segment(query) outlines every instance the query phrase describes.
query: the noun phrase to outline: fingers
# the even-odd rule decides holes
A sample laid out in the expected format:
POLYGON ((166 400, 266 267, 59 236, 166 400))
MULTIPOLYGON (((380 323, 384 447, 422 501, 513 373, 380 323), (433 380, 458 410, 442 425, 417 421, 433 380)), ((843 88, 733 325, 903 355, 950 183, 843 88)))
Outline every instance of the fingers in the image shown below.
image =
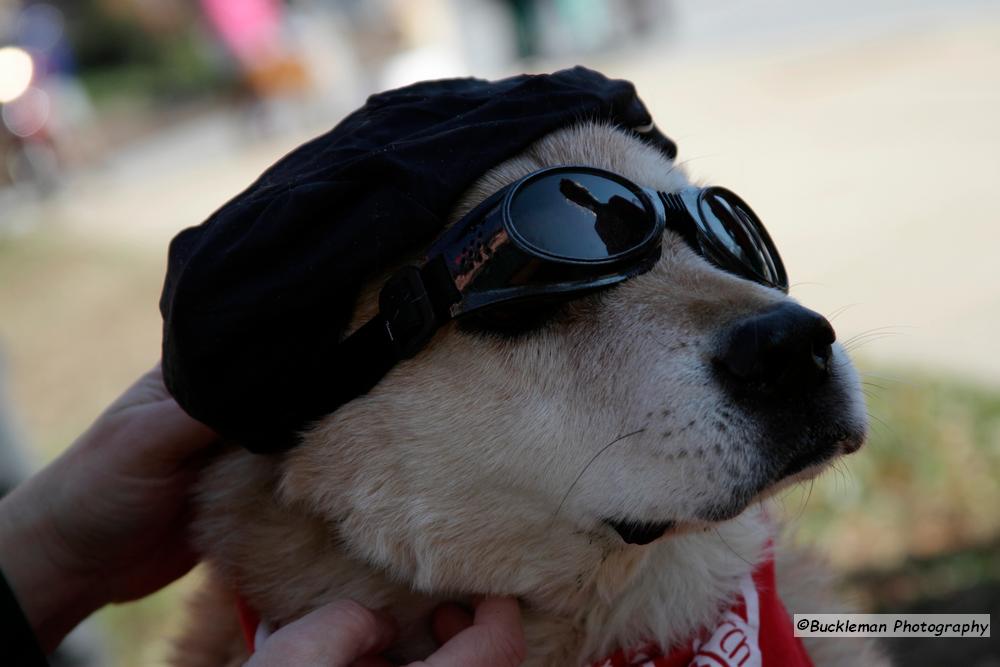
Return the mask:
POLYGON ((514 667, 521 664, 525 658, 526 650, 518 602, 510 598, 490 598, 482 601, 476 607, 473 625, 461 631, 424 662, 429 667, 514 667))
MULTIPOLYGON (((276 632, 260 646, 245 667, 260 667, 322 665, 333 667, 392 667, 391 663, 377 655, 389 646, 396 632, 395 624, 387 614, 371 611, 352 601, 344 600, 329 604, 276 632)), ((515 667, 523 662, 526 651, 517 600, 506 598, 483 599, 477 606, 473 617, 456 604, 444 604, 436 611, 433 622, 435 635, 442 639, 450 637, 442 647, 424 662, 413 664, 425 667, 515 667)))
POLYGON ((379 656, 366 656, 352 663, 351 667, 397 667, 388 660, 379 656))
MULTIPOLYGON (((348 667, 366 655, 379 652, 388 647, 396 632, 395 624, 387 614, 371 611, 351 600, 341 600, 329 604, 282 628, 269 637, 257 650, 245 667, 304 667, 318 665, 333 667, 348 667)), ((379 665, 383 663, 369 661, 364 665, 379 665)))
POLYGON ((186 413, 171 396, 164 385, 161 368, 159 364, 143 375, 104 412, 81 439, 86 447, 122 451, 123 455, 139 459, 144 463, 161 466, 167 473, 219 440, 218 434, 186 413))
POLYGON ((163 461, 179 463, 219 441, 219 435, 207 426, 191 417, 170 397, 150 406, 144 420, 157 429, 156 446, 163 461))
POLYGON ((132 385, 109 406, 109 412, 118 412, 139 405, 154 403, 170 398, 170 394, 167 390, 164 383, 161 365, 158 362, 155 366, 135 380, 132 385))
POLYGON ((472 614, 460 605, 453 603, 444 603, 437 608, 433 615, 431 624, 433 637, 439 645, 447 642, 474 623, 472 614))

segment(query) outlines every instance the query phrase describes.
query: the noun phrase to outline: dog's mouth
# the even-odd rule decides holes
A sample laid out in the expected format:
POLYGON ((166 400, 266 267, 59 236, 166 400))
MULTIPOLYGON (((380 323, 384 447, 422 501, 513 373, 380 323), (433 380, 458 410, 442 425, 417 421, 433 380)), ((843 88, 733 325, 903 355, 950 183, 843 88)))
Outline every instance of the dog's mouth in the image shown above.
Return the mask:
POLYGON ((813 446, 802 449, 796 453, 782 466, 773 483, 777 483, 785 479, 794 477, 806 469, 824 466, 838 457, 856 452, 863 445, 865 438, 864 431, 852 431, 846 428, 838 428, 828 436, 820 439, 813 446))
POLYGON ((805 450, 797 453, 785 464, 776 477, 768 486, 779 483, 783 480, 794 476, 806 469, 814 466, 823 465, 835 458, 839 453, 839 443, 831 443, 821 447, 805 450))
POLYGON ((730 498, 729 502, 719 506, 714 506, 701 514, 700 519, 709 523, 717 523, 730 520, 742 513, 752 503, 761 501, 795 484, 813 478, 827 468, 829 464, 840 456, 856 452, 862 445, 865 437, 863 432, 853 433, 843 431, 820 445, 798 453, 783 463, 773 474, 761 479, 758 483, 743 487, 730 498))
POLYGON ((604 520, 604 523, 616 531, 625 543, 629 544, 646 545, 660 538, 668 531, 675 527, 676 521, 648 522, 604 520))
POLYGON ((763 499, 791 485, 812 477, 822 471, 830 461, 841 455, 852 453, 862 446, 865 434, 844 432, 819 446, 805 450, 791 457, 778 470, 756 484, 743 489, 724 505, 711 508, 693 520, 680 523, 676 520, 658 521, 648 521, 605 519, 601 522, 613 529, 627 545, 647 545, 659 539, 669 532, 697 527, 705 528, 711 525, 732 519, 741 513, 752 503, 763 499))

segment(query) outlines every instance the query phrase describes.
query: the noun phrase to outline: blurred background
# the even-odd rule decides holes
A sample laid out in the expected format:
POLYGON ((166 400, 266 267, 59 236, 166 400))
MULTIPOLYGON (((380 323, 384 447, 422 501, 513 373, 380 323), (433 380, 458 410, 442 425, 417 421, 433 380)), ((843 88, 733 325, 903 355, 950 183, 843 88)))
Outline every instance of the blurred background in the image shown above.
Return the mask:
MULTIPOLYGON (((680 158, 695 178, 730 186, 754 205, 783 253, 797 298, 828 315, 863 370, 873 427, 870 445, 815 482, 781 498, 801 540, 817 544, 843 576, 846 591, 870 611, 992 612, 1000 599, 1000 356, 993 353, 1000 328, 1000 0, 841 0, 835 3, 711 0, 85 0, 58 2, 0 1, 0 482, 7 488, 67 446, 108 402, 158 357, 160 322, 157 306, 168 241, 180 228, 198 223, 292 147, 330 127, 372 92, 422 79, 461 75, 490 78, 581 64, 634 81, 661 129, 680 145, 680 158)), ((197 572, 149 600, 103 610, 72 639, 64 664, 161 665, 197 572)), ((1000 665, 997 640, 912 640, 891 646, 906 665, 1000 665)))

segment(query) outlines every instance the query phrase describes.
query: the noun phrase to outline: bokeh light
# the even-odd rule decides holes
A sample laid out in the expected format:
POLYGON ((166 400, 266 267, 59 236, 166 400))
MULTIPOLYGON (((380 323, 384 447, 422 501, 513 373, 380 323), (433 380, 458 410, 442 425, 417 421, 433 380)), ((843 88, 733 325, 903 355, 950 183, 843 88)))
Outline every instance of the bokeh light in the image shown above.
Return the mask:
POLYGON ((43 129, 50 116, 51 104, 49 96, 44 90, 30 85, 20 96, 4 106, 0 112, 4 125, 13 134, 19 137, 30 137, 43 129))
POLYGON ((0 103, 6 104, 20 97, 30 86, 34 72, 34 66, 31 56, 24 50, 18 47, 9 46, 0 48, 0 103))

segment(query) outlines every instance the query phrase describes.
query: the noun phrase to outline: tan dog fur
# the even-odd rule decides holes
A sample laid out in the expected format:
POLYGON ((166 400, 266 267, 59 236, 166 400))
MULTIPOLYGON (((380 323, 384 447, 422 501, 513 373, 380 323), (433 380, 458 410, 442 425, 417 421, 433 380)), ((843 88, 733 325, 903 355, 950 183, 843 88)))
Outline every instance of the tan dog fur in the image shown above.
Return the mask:
MULTIPOLYGON (((347 596, 373 608, 388 606, 405 630, 392 655, 402 661, 424 657, 432 648, 426 618, 437 602, 477 593, 515 595, 522 600, 530 666, 580 665, 648 637, 670 646, 715 620, 774 532, 760 502, 777 488, 743 498, 740 485, 763 454, 745 444, 758 425, 731 407, 706 370, 712 344, 725 325, 789 297, 714 268, 667 231, 661 260, 652 271, 597 295, 573 301, 541 331, 513 338, 463 332, 453 323, 441 329, 425 351, 398 366, 368 394, 344 406, 304 434, 302 446, 279 458, 265 458, 232 447, 210 466, 199 485, 196 531, 215 583, 204 595, 175 662, 183 666, 237 664, 246 658, 233 625, 214 637, 205 629, 234 614, 231 598, 219 590, 236 588, 272 624, 281 625, 329 601, 347 596), (618 516, 676 519, 679 528, 647 546, 627 545, 601 519, 618 516), (735 518, 710 524, 702 518, 707 508, 723 507, 735 518)), ((624 132, 602 124, 586 123, 554 133, 480 178, 455 209, 455 219, 497 189, 543 166, 581 164, 611 169, 647 187, 673 191, 690 184, 683 171, 657 151, 624 132)), ((812 567, 800 552, 778 547, 778 574, 789 611, 832 611, 831 586, 801 573, 812 567)), ((856 433, 864 433, 865 414, 856 377, 841 348, 835 347, 834 377, 852 398, 837 408, 856 433)), ((875 664, 878 655, 861 642, 825 640, 811 649, 818 665, 875 664)), ((373 314, 380 278, 361 297, 354 327, 373 314)), ((820 472, 815 466, 777 485, 782 487, 820 472)), ((860 447, 860 437, 840 445, 844 453, 860 447)))

